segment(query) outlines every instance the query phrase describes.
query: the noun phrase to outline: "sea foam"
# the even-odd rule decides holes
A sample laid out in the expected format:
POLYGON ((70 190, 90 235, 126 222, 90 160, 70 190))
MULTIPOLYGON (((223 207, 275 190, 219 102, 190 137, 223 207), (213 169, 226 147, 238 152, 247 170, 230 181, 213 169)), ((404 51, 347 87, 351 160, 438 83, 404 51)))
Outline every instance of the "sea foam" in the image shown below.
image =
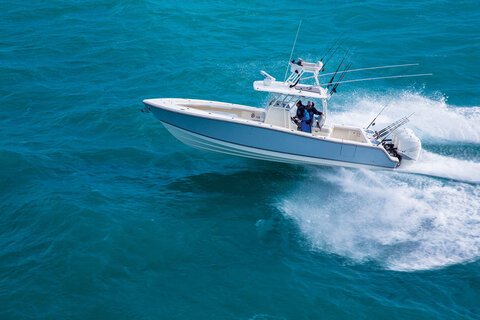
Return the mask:
MULTIPOLYGON (((418 162, 409 165, 398 172, 358 170, 339 168, 324 170, 313 168, 311 173, 285 198, 279 201, 279 209, 296 222, 301 233, 312 249, 342 255, 356 262, 373 261, 388 269, 403 271, 424 270, 476 260, 480 255, 480 163, 473 161, 457 159, 423 151, 418 162), (301 194, 318 194, 306 200, 301 194)), ((441 141, 448 143, 456 141, 474 143, 480 142, 480 130, 476 125, 480 117, 480 108, 454 108, 447 105, 444 100, 435 101, 414 93, 403 93, 393 97, 369 99, 364 97, 354 99, 355 108, 344 107, 343 111, 331 112, 335 122, 355 124, 367 124, 386 102, 390 101, 389 111, 382 119, 387 123, 407 113, 414 107, 416 113, 410 124, 424 139, 441 141)))
POLYGON ((398 270, 424 270, 477 259, 480 255, 480 185, 443 181, 429 177, 396 173, 344 169, 340 168, 333 171, 320 171, 313 173, 316 179, 300 183, 297 190, 279 204, 280 208, 286 215, 294 220, 312 248, 345 256, 357 262, 373 260, 389 269, 398 270), (298 201, 303 193, 319 195, 303 202, 298 201), (324 190, 326 186, 335 189, 334 193, 324 190))
POLYGON ((480 106, 460 107, 448 105, 445 98, 441 96, 435 99, 429 98, 415 92, 403 91, 383 96, 379 95, 371 95, 360 93, 356 93, 343 98, 336 105, 332 100, 329 121, 336 123, 350 124, 361 126, 367 126, 383 107, 388 106, 377 119, 376 124, 372 129, 378 130, 401 117, 415 113, 410 117, 410 121, 406 126, 412 128, 423 140, 434 141, 480 143, 480 128, 478 124, 480 120, 480 106))

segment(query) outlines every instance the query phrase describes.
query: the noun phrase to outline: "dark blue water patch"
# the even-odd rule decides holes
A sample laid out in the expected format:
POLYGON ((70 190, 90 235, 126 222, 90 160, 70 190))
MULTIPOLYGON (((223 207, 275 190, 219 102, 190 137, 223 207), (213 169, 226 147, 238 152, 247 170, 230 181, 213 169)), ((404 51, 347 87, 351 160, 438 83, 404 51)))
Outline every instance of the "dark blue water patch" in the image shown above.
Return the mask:
POLYGON ((472 143, 435 143, 427 142, 429 143, 423 144, 423 148, 429 151, 446 156, 450 157, 454 157, 459 159, 472 161, 479 162, 480 158, 480 148, 478 144, 472 143))

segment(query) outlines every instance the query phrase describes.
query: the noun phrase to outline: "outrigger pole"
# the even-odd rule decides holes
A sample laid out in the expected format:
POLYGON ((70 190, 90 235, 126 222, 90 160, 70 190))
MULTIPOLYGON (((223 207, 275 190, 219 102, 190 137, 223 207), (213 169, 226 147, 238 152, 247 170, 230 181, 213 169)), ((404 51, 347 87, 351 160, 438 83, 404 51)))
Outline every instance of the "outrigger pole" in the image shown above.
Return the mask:
POLYGON ((402 78, 413 77, 427 76, 431 76, 434 74, 432 73, 427 73, 423 74, 412 74, 400 75, 390 76, 380 77, 366 78, 350 80, 334 82, 333 83, 329 83, 329 85, 335 84, 350 83, 364 81, 368 81, 384 79, 402 78))
MULTIPOLYGON (((411 66, 417 66, 420 64, 416 63, 413 63, 409 64, 394 65, 378 66, 365 68, 355 69, 353 69, 346 72, 355 72, 367 70, 381 69, 392 68, 404 67, 411 66)), ((332 73, 325 73, 319 76, 324 76, 334 74, 334 72, 330 72, 332 73)))
MULTIPOLYGON (((362 71, 367 70, 381 69, 394 68, 404 67, 411 66, 417 66, 420 64, 416 63, 413 63, 409 64, 393 65, 379 66, 364 68, 348 70, 345 71, 346 73, 362 71)), ((336 73, 337 72, 329 72, 331 73, 326 73, 318 75, 321 77, 323 76, 332 75, 336 73)), ((302 79, 306 80, 309 79, 314 78, 312 75, 311 77, 306 77, 302 79)))
POLYGON ((297 30, 294 42, 292 48, 291 52, 290 57, 287 63, 287 66, 284 78, 284 81, 286 81, 288 73, 289 65, 289 64, 292 59, 293 54, 296 43, 298 36, 299 32, 302 22, 302 20, 300 20, 299 25, 297 29, 297 30))

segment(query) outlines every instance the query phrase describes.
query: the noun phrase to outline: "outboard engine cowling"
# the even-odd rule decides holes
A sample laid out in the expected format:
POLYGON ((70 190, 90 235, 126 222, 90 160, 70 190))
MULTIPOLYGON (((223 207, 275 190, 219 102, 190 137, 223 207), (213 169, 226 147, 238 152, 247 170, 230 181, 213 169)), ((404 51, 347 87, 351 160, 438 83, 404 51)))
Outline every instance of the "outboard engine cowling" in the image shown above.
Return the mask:
POLYGON ((397 153, 406 160, 414 160, 414 161, 418 160, 420 153, 422 147, 420 139, 416 136, 412 130, 408 128, 404 128, 403 130, 400 130, 394 134, 393 139, 393 143, 397 153))

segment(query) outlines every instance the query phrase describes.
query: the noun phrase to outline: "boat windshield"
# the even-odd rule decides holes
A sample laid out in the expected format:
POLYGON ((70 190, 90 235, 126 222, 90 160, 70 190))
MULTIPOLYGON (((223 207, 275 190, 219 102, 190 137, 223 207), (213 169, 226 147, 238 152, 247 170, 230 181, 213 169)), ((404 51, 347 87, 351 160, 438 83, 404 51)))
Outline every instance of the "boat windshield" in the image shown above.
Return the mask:
POLYGON ((272 99, 269 102, 267 108, 276 107, 274 108, 296 109, 297 107, 297 103, 300 102, 304 107, 311 102, 318 111, 323 111, 323 103, 317 99, 308 98, 300 96, 292 95, 285 95, 279 94, 281 95, 274 95, 272 99))
POLYGON ((281 95, 274 95, 272 99, 268 102, 268 107, 279 107, 283 108, 290 109, 300 100, 300 97, 296 96, 289 95, 285 95, 279 94, 281 95))

